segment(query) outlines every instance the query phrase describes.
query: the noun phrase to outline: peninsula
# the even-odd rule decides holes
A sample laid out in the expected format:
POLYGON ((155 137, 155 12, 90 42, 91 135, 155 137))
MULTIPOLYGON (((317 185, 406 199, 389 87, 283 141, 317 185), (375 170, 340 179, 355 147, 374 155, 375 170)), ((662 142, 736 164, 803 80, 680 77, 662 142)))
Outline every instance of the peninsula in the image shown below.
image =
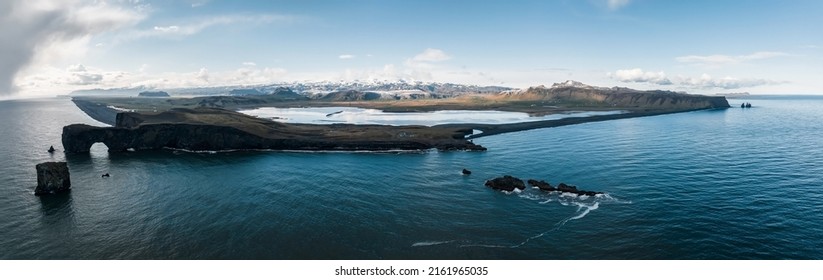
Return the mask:
POLYGON ((505 89, 481 91, 476 88, 452 87, 456 90, 426 93, 424 89, 436 91, 437 87, 418 87, 420 93, 404 94, 368 91, 361 88, 348 89, 322 94, 299 93, 280 85, 268 94, 265 89, 245 90, 255 94, 235 95, 242 91, 232 90, 231 95, 178 98, 84 97, 72 98, 76 105, 94 119, 109 124, 114 127, 97 127, 81 124, 65 126, 63 132, 63 146, 68 153, 87 153, 92 143, 103 142, 112 151, 140 150, 168 148, 201 151, 218 151, 251 149, 356 151, 421 150, 429 149, 481 151, 487 149, 474 143, 469 139, 502 133, 598 121, 647 116, 717 108, 730 108, 729 103, 723 96, 694 95, 664 91, 642 91, 617 87, 609 88, 589 86, 578 82, 568 81, 548 87, 533 87, 523 90, 505 89), (394 112, 412 112, 446 110, 493 110, 523 112, 535 116, 578 111, 610 111, 619 110, 625 113, 505 124, 447 124, 432 126, 407 126, 332 124, 328 125, 306 124, 291 124, 253 117, 235 112, 235 110, 263 107, 325 107, 341 106, 379 109, 394 112), (481 130, 482 134, 471 134, 476 130, 481 130), (458 89, 469 89, 465 93, 458 89))

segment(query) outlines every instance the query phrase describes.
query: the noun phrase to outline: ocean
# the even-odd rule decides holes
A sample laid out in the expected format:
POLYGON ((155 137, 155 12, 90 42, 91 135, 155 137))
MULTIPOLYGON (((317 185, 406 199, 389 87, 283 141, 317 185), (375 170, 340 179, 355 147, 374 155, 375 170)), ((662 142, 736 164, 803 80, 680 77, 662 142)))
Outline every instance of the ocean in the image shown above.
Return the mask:
POLYGON ((485 152, 357 153, 324 152, 314 153, 272 152, 194 153, 167 150, 109 154, 104 144, 96 144, 89 155, 64 155, 60 139, 63 126, 73 123, 101 124, 86 116, 66 98, 0 101, 0 259, 823 259, 823 113, 823 96, 752 96, 745 99, 731 99, 732 108, 598 122, 496 135, 473 140, 489 149, 485 152), (507 194, 484 187, 485 180, 504 175, 576 185, 581 189, 606 192, 593 198, 548 194, 532 188, 507 194), (72 191, 52 196, 34 196, 37 162, 67 160, 71 173, 72 191), (741 102, 751 102, 754 108, 733 107, 741 102), (464 167, 474 172, 467 177, 460 174, 464 167), (51 144, 59 151, 53 154, 45 152, 51 144))

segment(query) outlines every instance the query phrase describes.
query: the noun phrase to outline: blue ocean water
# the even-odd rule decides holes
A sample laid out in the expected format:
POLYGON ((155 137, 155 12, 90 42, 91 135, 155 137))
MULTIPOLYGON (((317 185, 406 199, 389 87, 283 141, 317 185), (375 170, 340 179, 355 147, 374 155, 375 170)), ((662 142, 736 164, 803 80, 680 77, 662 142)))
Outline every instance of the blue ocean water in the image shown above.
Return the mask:
POLYGON ((583 124, 490 136, 474 140, 490 150, 486 152, 435 152, 394 154, 247 152, 199 154, 164 151, 109 154, 102 144, 95 145, 90 155, 63 155, 60 140, 61 127, 71 123, 97 124, 64 98, 0 101, 0 259, 680 259, 823 259, 823 109, 823 97, 788 96, 733 99, 729 103, 752 102, 754 108, 713 110, 583 124), (582 189, 607 192, 602 196, 581 198, 542 193, 535 189, 509 194, 484 188, 483 181, 503 174, 578 185, 582 189), (62 195, 39 197, 32 195, 36 180, 34 164, 51 160, 68 160, 73 190, 62 195), (50 144, 59 150, 52 156, 45 151, 50 144), (474 171, 470 176, 459 175, 462 167, 474 171))

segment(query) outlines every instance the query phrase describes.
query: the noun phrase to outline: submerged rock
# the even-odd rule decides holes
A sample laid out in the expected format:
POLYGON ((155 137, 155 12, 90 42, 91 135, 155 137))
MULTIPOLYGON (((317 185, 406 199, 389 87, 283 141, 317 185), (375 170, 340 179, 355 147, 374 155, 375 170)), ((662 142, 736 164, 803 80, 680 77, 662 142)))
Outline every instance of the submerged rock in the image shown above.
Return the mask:
POLYGON ((35 195, 39 195, 52 194, 69 190, 71 186, 69 170, 66 162, 44 162, 36 165, 38 186, 35 189, 35 195))
POLYGON ((485 181, 485 186, 498 190, 510 191, 514 191, 516 188, 521 190, 525 189, 525 184, 521 179, 507 175, 504 176, 485 181))

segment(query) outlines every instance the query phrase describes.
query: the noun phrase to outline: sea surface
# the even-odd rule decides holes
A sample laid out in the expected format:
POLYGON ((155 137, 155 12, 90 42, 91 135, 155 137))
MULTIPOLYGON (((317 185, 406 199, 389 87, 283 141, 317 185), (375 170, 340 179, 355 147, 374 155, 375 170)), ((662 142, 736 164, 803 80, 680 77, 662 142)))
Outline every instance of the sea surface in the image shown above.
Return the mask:
POLYGON ((73 123, 100 124, 85 115, 66 98, 0 101, 0 259, 823 259, 823 96, 788 96, 733 99, 729 103, 751 102, 753 109, 732 108, 599 122, 482 137, 474 140, 489 149, 485 152, 357 153, 300 153, 278 152, 189 153, 174 151, 108 153, 104 144, 96 144, 90 155, 64 155, 60 140, 62 126, 73 123), (606 192, 594 198, 542 193, 534 188, 508 194, 486 188, 483 181, 507 174, 522 178, 577 185, 580 189, 606 192), (72 192, 52 196, 34 197, 37 162, 67 160, 71 172, 72 192), (474 172, 469 177, 459 174, 464 167, 474 172), (58 150, 54 155, 45 152, 51 144, 58 150))

